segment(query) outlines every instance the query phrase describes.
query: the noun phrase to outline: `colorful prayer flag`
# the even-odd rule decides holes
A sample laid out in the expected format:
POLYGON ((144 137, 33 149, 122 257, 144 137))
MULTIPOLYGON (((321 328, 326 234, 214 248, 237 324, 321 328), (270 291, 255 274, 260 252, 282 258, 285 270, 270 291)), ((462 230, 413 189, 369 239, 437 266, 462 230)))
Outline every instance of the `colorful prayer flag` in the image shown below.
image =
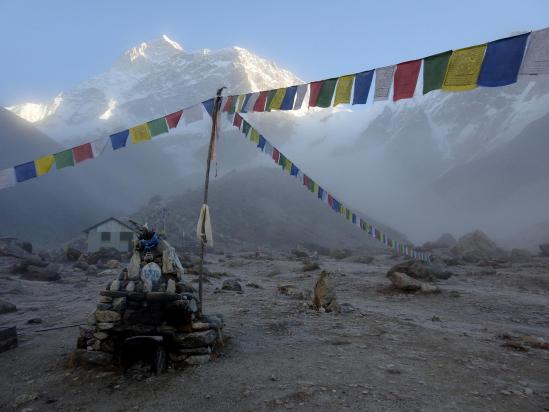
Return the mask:
POLYGON ((254 128, 251 129, 250 137, 250 141, 257 144, 259 143, 259 139, 260 135, 258 131, 254 128))
POLYGON ((318 81, 310 83, 309 108, 310 107, 316 107, 318 98, 322 85, 323 81, 318 81))
POLYGON ((235 113, 236 112, 238 96, 231 96, 230 105, 228 109, 229 116, 235 113))
POLYGON ((42 176, 46 174, 50 171, 52 167, 55 162, 55 160, 54 156, 50 154, 51 155, 47 155, 35 160, 35 166, 37 174, 37 176, 42 176))
POLYGON ((210 116, 211 117, 213 116, 214 104, 214 98, 211 98, 207 100, 202 102, 202 104, 207 112, 210 116))
POLYGON ((416 87, 421 65, 421 60, 415 60, 398 64, 394 76, 394 89, 393 100, 396 101, 413 97, 416 87))
POLYGON ((265 107, 265 111, 270 112, 271 110, 271 105, 274 98, 277 92, 277 89, 273 89, 268 91, 267 102, 265 107))
POLYGON ((107 136, 108 137, 103 137, 95 140, 91 142, 92 149, 93 155, 94 158, 98 157, 102 154, 106 147, 108 142, 109 142, 109 137, 107 136))
POLYGON ((255 105, 255 103, 259 97, 260 93, 258 92, 251 94, 250 98, 247 103, 246 103, 244 108, 245 112, 253 111, 253 109, 255 105))
POLYGON ((338 78, 332 78, 324 80, 321 87, 317 98, 316 105, 317 107, 326 108, 331 106, 334 93, 338 78))
POLYGON ((5 189, 14 186, 16 182, 15 172, 14 168, 10 168, 8 169, 0 170, 0 189, 5 189))
POLYGON ((297 90, 296 97, 293 110, 297 110, 301 109, 304 98, 306 94, 308 88, 308 84, 297 85, 297 90))
POLYGON ((117 150, 126 146, 127 141, 129 134, 129 130, 125 130, 114 134, 110 136, 111 143, 113 150, 117 150))
POLYGON ((275 148, 273 146, 273 150, 272 157, 275 162, 276 163, 278 164, 280 156, 280 152, 275 148))
POLYGON ((354 92, 353 99, 353 104, 366 104, 373 77, 374 71, 370 70, 359 73, 358 72, 355 76, 354 92))
POLYGON ((270 110, 280 110, 286 91, 286 88, 281 88, 277 89, 275 94, 271 102, 270 107, 269 105, 270 110))
POLYGON ((178 111, 170 114, 165 117, 166 122, 170 130, 177 127, 181 117, 183 113, 183 109, 178 111))
POLYGON ((18 183, 37 177, 36 169, 34 161, 31 161, 15 166, 14 169, 16 180, 18 183))
POLYGON ((447 69, 448 64, 452 51, 444 52, 424 58, 423 73, 423 95, 433 90, 441 89, 443 84, 447 69))
POLYGON ((347 76, 343 76, 338 79, 338 81, 333 105, 336 106, 339 104, 349 104, 350 102, 351 92, 353 84, 354 79, 355 75, 349 75, 347 76))
POLYGON ((184 119, 186 124, 188 125, 195 122, 200 121, 203 119, 203 106, 200 102, 184 110, 182 116, 184 119))
POLYGON ((456 50, 454 50, 450 58, 442 89, 448 91, 462 91, 471 90, 477 87, 477 82, 484 56, 486 44, 456 50))
POLYGON ((375 83, 375 88, 374 101, 383 101, 388 99, 389 94, 391 87, 393 79, 393 75, 395 66, 391 65, 375 69, 376 76, 375 83))
POLYGON ((246 138, 247 136, 249 131, 251 127, 251 126, 245 119, 243 122, 242 129, 242 133, 243 133, 246 138))
POLYGON ((70 167, 74 166, 74 162, 73 151, 70 149, 54 154, 56 166, 56 169, 59 170, 66 167, 70 167))
POLYGON ((287 88, 282 102, 280 108, 280 110, 292 110, 294 105, 294 101, 297 90, 297 86, 292 86, 287 88))
POLYGON ((241 115, 237 113, 235 113, 233 123, 233 125, 239 129, 240 129, 242 122, 243 119, 241 115))
POLYGON ((292 163, 289 159, 286 159, 286 161, 284 167, 283 166, 284 171, 285 171, 291 174, 293 164, 292 163))
POLYGON ((488 43, 481 70, 478 80, 478 85, 485 87, 496 87, 508 85, 516 82, 523 57, 529 33, 503 39, 488 43))
POLYGON ((261 135, 260 134, 259 139, 257 146, 262 151, 264 151, 266 143, 266 139, 261 135))
POLYGON ((74 161, 77 164, 84 161, 88 159, 93 159, 93 152, 92 147, 90 143, 85 143, 85 144, 75 147, 72 149, 73 153, 74 161))
POLYGON ((268 91, 262 91, 255 102, 253 107, 253 111, 258 112, 262 112, 265 110, 265 106, 267 99, 268 95, 268 91))
POLYGON ((247 107, 249 103, 250 99, 252 95, 252 93, 247 93, 249 94, 244 95, 244 102, 243 100, 242 106, 240 112, 243 113, 247 113, 247 107))
POLYGON ((166 118, 162 117, 148 122, 147 125, 149 129, 152 138, 153 137, 169 132, 168 126, 166 122, 166 118))
POLYGON ((531 33, 520 71, 520 75, 527 76, 543 75, 545 76, 549 75, 549 28, 541 30, 535 31, 531 33))
POLYGON ((221 111, 224 112, 228 112, 233 98, 233 96, 225 96, 221 107, 221 111))
POLYGON ((151 139, 151 134, 148 127, 146 123, 144 123, 137 126, 130 128, 130 134, 131 140, 133 144, 137 144, 151 139))
POLYGON ((242 112, 242 108, 244 104, 244 101, 246 97, 246 95, 240 95, 238 98, 237 108, 237 112, 242 112))
POLYGON ((291 176, 297 176, 299 171, 299 169, 296 165, 292 163, 290 173, 291 176))

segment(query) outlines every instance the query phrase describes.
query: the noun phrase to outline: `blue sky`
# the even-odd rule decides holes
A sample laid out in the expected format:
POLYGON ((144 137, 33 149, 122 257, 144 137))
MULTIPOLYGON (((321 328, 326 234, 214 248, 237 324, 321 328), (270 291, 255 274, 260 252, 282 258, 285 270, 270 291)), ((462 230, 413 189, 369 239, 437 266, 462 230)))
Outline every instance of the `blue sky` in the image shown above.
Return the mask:
POLYGON ((496 39, 518 30, 538 29, 549 26, 549 0, 455 0, 450 2, 442 0, 328 1, 247 1, 195 1, 87 0, 0 0, 0 52, 1 60, 0 105, 49 99, 59 92, 70 88, 92 75, 107 69, 121 53, 140 42, 155 39, 165 34, 177 41, 188 51, 204 48, 216 49, 238 45, 274 61, 308 81, 334 76, 422 57, 433 53, 496 39))

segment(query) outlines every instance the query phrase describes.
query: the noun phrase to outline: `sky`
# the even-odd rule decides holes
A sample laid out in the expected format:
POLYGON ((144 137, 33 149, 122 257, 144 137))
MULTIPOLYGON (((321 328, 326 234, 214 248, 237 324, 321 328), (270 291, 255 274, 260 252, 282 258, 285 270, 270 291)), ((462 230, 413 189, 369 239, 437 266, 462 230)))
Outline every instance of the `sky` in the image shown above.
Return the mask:
POLYGON ((5 106, 30 101, 48 101, 60 92, 71 88, 93 75, 107 70, 124 51, 142 42, 159 38, 164 34, 177 41, 186 51, 208 48, 213 50, 233 46, 241 46, 288 69, 307 82, 423 57, 439 52, 493 40, 517 31, 549 27, 549 0, 470 0, 450 1, 436 0, 334 1, 280 0, 268 2, 255 0, 224 1, 102 0, 85 1, 65 0, 0 0, 0 62, 1 66, 0 105, 5 106))

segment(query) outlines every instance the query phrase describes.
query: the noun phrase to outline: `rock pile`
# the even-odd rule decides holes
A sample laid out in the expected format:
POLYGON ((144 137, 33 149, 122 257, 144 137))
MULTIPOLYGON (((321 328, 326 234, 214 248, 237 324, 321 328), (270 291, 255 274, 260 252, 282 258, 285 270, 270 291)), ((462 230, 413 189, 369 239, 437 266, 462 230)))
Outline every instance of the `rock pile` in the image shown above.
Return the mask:
POLYGON ((408 261, 394 266, 388 271, 387 276, 391 281, 394 287, 405 292, 412 292, 435 293, 439 291, 438 287, 427 283, 439 280, 447 279, 453 274, 437 264, 427 264, 413 260, 408 261))
POLYGON ((324 312, 340 312, 341 308, 337 301, 336 293, 335 289, 331 283, 329 277, 329 273, 325 271, 322 271, 315 285, 311 305, 315 309, 324 312))
POLYGON ((156 365, 152 363, 153 371, 164 368, 169 360, 173 366, 195 365, 209 361, 217 352, 221 346, 223 321, 221 316, 198 316, 197 309, 198 298, 195 289, 189 284, 181 280, 184 272, 174 249, 162 239, 153 254, 135 251, 128 266, 100 293, 100 299, 96 309, 89 317, 87 326, 81 327, 74 359, 74 364, 85 364, 100 365, 117 364, 126 366, 138 360, 145 361, 150 348, 154 349, 156 365), (135 346, 140 344, 142 349, 135 351, 135 346))

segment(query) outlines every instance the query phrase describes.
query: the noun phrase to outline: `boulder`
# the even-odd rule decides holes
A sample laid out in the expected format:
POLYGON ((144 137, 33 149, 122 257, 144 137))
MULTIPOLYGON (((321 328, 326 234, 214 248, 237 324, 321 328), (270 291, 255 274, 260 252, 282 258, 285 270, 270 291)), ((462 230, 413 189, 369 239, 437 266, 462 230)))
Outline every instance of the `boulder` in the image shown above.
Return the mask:
POLYGON ((403 263, 398 264, 389 269, 388 275, 393 272, 403 273, 412 278, 425 281, 434 281, 443 279, 447 279, 453 274, 448 271, 442 266, 434 263, 428 264, 414 260, 410 260, 403 263))
POLYGON ((409 292, 416 292, 420 291, 424 293, 432 293, 440 291, 436 286, 420 281, 409 276, 404 273, 393 271, 389 271, 387 275, 393 284, 396 288, 402 291, 409 292))
POLYGON ((114 259, 111 259, 106 262, 105 266, 110 269, 114 269, 120 267, 120 263, 118 260, 114 259))
POLYGON ((83 271, 87 271, 87 270, 89 266, 87 262, 82 260, 79 260, 74 263, 73 268, 77 269, 81 269, 83 271))
POLYGON ((300 299, 306 299, 310 298, 310 292, 305 292, 301 290, 297 287, 294 285, 289 284, 285 285, 281 285, 277 287, 278 292, 282 294, 293 298, 300 299))
POLYGON ((15 257, 21 259, 35 259, 40 260, 40 258, 32 254, 32 244, 29 248, 30 243, 21 241, 16 238, 8 237, 0 238, 0 256, 6 256, 15 257))
POLYGON ((175 339, 178 345, 183 348, 193 348, 207 346, 211 345, 215 343, 218 337, 217 331, 210 329, 205 331, 188 333, 183 334, 176 334, 175 339))
POLYGON ((316 262, 305 262, 302 269, 304 272, 317 270, 320 269, 320 265, 316 262))
POLYGON ((341 260, 346 258, 352 255, 352 251, 348 249, 335 249, 330 251, 330 256, 338 260, 341 260))
POLYGON ((57 281, 61 278, 58 271, 58 265, 50 263, 47 267, 40 267, 33 265, 29 265, 26 272, 21 275, 22 279, 34 281, 57 281))
POLYGON ((94 265, 89 265, 86 270, 86 275, 96 275, 98 272, 98 268, 94 265))
POLYGON ((67 261, 77 261, 80 257, 82 254, 83 253, 79 250, 70 246, 66 248, 65 255, 67 261))
POLYGON ((238 291, 242 291, 242 288, 239 282, 233 279, 226 279, 222 284, 222 290, 238 291))
POLYGON ((547 244, 543 244, 539 245, 540 251, 540 255, 545 257, 549 257, 549 243, 545 243, 547 244))
POLYGON ((16 305, 6 301, 0 300, 0 314, 4 314, 14 312, 17 310, 16 305))
POLYGON ((319 310, 323 309, 327 312, 340 312, 340 307, 337 301, 336 293, 335 289, 331 283, 329 277, 329 273, 325 271, 322 271, 315 285, 311 305, 315 309, 319 310))
POLYGON ((4 352, 11 349, 15 348, 18 344, 16 328, 15 326, 11 327, 0 327, 0 353, 4 352))
POLYGON ((98 322, 116 322, 120 320, 121 320, 121 316, 118 312, 110 310, 97 310, 95 313, 95 317, 98 322))
POLYGON ((456 245, 455 245, 450 249, 450 253, 455 256, 461 258, 467 262, 472 263, 476 263, 480 261, 494 259, 503 259, 507 257, 507 254, 494 243, 486 234, 478 230, 474 232, 467 234, 460 238, 456 245))

